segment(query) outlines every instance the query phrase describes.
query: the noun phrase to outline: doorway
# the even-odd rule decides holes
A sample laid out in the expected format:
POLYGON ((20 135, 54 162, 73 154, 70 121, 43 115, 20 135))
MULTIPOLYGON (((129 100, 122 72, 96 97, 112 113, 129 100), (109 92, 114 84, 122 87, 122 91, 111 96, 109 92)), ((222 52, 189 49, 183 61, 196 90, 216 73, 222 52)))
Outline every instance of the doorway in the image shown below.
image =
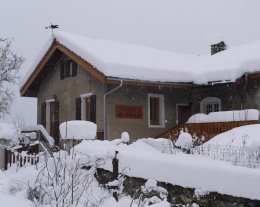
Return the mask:
POLYGON ((188 121, 189 118, 192 114, 191 110, 191 106, 189 105, 181 104, 177 104, 176 107, 177 111, 176 116, 176 124, 179 125, 177 124, 182 124, 188 121))

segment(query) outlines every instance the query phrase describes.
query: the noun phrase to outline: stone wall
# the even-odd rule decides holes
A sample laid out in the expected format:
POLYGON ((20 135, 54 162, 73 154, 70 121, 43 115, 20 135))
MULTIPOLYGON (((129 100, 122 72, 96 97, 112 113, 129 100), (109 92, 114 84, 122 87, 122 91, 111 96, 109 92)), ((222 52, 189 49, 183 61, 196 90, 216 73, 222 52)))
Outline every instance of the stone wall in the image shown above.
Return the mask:
MULTIPOLYGON (((168 195, 167 200, 171 203, 173 207, 177 207, 181 205, 196 203, 201 207, 256 207, 260 206, 260 200, 252 200, 244 198, 239 197, 235 197, 227 195, 223 195, 215 192, 211 192, 203 196, 195 196, 195 189, 189 188, 185 188, 183 187, 162 182, 158 182, 158 186, 160 186, 164 188, 168 191, 168 195)), ((132 197, 133 197, 137 190, 143 185, 144 185, 147 180, 146 179, 131 177, 126 176, 124 183, 124 188, 123 193, 132 197)), ((96 178, 101 185, 105 185, 108 182, 113 180, 113 174, 110 172, 99 168, 96 174, 96 178)))

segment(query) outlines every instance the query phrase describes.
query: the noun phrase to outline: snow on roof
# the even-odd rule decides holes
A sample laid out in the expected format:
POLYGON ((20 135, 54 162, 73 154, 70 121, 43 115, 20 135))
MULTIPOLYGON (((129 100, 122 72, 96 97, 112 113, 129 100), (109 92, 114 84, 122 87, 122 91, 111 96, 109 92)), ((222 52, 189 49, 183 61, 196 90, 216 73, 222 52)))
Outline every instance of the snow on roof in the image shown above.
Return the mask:
POLYGON ((226 40, 226 39, 223 34, 219 33, 211 35, 210 35, 208 39, 208 43, 211 45, 217 44, 223 41, 224 42, 227 43, 225 42, 226 40))
MULTIPOLYGON (((208 82, 226 80, 234 81, 245 73, 260 71, 260 41, 253 43, 231 48, 211 56, 207 55, 200 56, 179 54, 171 52, 143 46, 112 41, 97 39, 92 39, 85 37, 62 32, 58 32, 55 36, 57 41, 91 64, 106 76, 127 79, 131 79, 145 81, 168 82, 193 82, 197 84, 207 84, 208 82)), ((21 87, 25 84, 28 79, 50 45, 49 40, 45 48, 35 62, 22 82, 21 87)))

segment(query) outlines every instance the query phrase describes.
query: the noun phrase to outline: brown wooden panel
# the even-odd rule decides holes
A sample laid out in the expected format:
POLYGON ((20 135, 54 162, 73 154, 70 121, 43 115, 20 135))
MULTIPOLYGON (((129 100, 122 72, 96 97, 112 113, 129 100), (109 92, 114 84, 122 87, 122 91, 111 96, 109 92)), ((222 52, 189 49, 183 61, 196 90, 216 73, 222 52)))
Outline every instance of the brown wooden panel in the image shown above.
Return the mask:
POLYGON ((194 139, 196 143, 201 144, 199 143, 203 143, 207 141, 218 134, 225 132, 232 129, 236 127, 244 126, 245 125, 256 124, 259 122, 257 121, 234 121, 232 122, 223 122, 203 123, 182 124, 181 124, 172 129, 171 129, 164 133, 156 137, 159 138, 166 138, 170 139, 175 140, 177 139, 181 131, 184 131, 190 133, 194 139))
POLYGON ((121 118, 138 119, 142 119, 143 115, 142 106, 134 106, 120 105, 116 105, 115 109, 115 113, 117 118, 121 118))

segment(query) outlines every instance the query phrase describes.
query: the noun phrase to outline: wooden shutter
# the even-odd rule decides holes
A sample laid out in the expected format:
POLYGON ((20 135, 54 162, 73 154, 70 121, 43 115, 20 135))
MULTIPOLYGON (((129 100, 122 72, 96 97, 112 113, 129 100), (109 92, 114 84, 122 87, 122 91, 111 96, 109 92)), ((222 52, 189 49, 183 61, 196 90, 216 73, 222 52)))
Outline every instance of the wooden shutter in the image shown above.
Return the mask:
POLYGON ((46 129, 46 103, 45 102, 41 104, 41 123, 46 129))
POLYGON ((60 80, 63 80, 64 78, 64 66, 65 62, 63 59, 60 63, 60 80))
POLYGON ((90 121, 96 123, 96 95, 92 95, 90 98, 90 121))
POLYGON ((81 120, 81 98, 80 97, 76 99, 76 120, 81 120))
POLYGON ((59 143, 59 101, 56 101, 52 104, 54 104, 54 123, 50 123, 53 124, 53 136, 55 140, 55 145, 57 145, 58 147, 59 143))
POLYGON ((72 65, 72 77, 78 76, 77 75, 77 62, 76 64, 73 60, 72 65))

